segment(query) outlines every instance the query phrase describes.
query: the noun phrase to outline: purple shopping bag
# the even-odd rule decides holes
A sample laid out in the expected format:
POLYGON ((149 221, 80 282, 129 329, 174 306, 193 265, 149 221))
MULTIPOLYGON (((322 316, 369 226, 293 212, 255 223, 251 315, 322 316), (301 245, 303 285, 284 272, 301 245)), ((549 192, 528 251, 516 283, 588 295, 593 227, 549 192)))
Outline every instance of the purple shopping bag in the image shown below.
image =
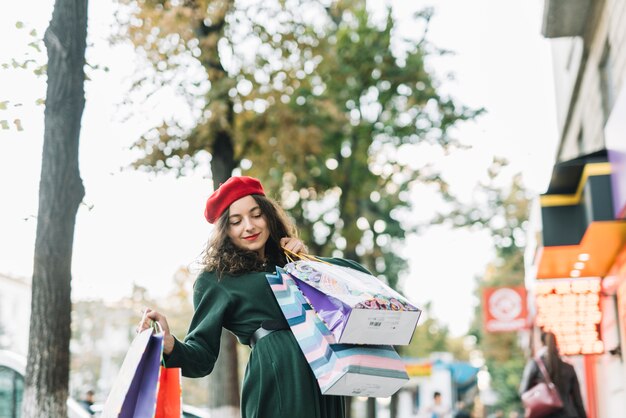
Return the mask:
POLYGON ((155 413, 161 358, 163 346, 163 333, 152 334, 154 329, 150 328, 139 333, 132 342, 104 406, 101 416, 103 418, 153 418, 155 413))

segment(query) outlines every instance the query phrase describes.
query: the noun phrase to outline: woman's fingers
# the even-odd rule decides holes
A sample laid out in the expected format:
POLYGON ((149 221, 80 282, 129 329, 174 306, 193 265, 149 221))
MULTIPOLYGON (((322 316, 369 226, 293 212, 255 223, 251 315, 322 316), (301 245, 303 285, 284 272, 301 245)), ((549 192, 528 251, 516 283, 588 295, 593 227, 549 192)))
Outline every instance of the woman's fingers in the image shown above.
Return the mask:
POLYGON ((146 308, 143 313, 142 317, 136 329, 138 333, 152 326, 152 321, 158 322, 165 334, 169 334, 169 328, 166 317, 158 312, 153 310, 149 308, 146 308))
POLYGON ((165 316, 156 311, 151 311, 146 314, 146 317, 153 321, 158 322, 162 329, 165 334, 169 334, 169 326, 167 320, 165 316))
POLYGON ((154 321, 159 323, 164 334, 164 342, 163 351, 167 356, 171 353, 174 347, 175 340, 173 336, 171 335, 166 317, 158 312, 151 309, 150 308, 146 308, 143 313, 142 318, 137 328, 138 333, 142 331, 151 327, 151 322, 154 321))
POLYGON ((301 253, 305 253, 308 251, 304 243, 300 240, 296 238, 289 237, 281 238, 281 246, 295 254, 301 253))

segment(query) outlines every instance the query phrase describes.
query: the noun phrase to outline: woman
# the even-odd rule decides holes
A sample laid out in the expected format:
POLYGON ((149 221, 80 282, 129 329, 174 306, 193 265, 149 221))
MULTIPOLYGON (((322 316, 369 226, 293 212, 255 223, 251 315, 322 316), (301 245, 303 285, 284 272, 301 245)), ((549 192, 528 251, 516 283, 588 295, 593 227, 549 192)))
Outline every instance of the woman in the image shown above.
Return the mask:
MULTIPOLYGON (((555 418, 586 418, 586 413, 583 404, 576 372, 573 366, 563 361, 558 352, 555 335, 550 332, 542 332, 541 337, 542 347, 538 350, 537 354, 543 361, 549 374, 550 378, 557 388, 563 404, 563 409, 548 416, 555 418)), ((522 394, 538 383, 545 380, 535 360, 531 359, 526 365, 523 374, 519 393, 522 394)))
MULTIPOLYGON (((158 321, 164 332, 164 357, 167 367, 181 367, 183 375, 189 377, 201 377, 210 374, 218 356, 222 327, 231 331, 241 343, 253 346, 242 385, 241 412, 244 418, 292 417, 307 418, 339 418, 345 415, 343 397, 321 395, 317 382, 288 325, 266 279, 266 274, 287 263, 282 247, 294 253, 306 252, 306 247, 296 236, 295 229, 279 206, 266 196, 258 179, 242 176, 231 178, 220 186, 207 200, 205 215, 208 222, 217 225, 204 257, 205 270, 198 277, 194 286, 194 313, 186 339, 182 342, 170 334, 166 318, 160 313, 149 309, 138 329, 148 329, 150 320, 158 321)), ((333 263, 366 271, 356 263, 339 259, 325 259, 333 263)))

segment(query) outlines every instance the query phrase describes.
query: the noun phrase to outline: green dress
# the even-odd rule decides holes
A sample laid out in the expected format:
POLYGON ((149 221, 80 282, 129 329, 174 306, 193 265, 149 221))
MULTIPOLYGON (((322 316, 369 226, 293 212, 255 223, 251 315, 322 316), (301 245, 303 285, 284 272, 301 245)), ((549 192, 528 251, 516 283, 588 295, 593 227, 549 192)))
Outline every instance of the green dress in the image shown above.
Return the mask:
MULTIPOLYGON (((267 272, 254 272, 238 275, 225 275, 219 280, 214 272, 202 272, 194 285, 194 314, 184 343, 176 339, 173 351, 165 359, 166 367, 181 367, 185 377, 202 377, 211 373, 218 355, 222 327, 233 333, 242 344, 249 344, 250 337, 260 326, 263 321, 284 319, 283 314, 273 294, 266 278, 267 272)), ((241 411, 243 418, 340 418, 346 416, 343 397, 322 395, 314 375, 290 330, 279 330, 260 339, 251 351, 242 386, 241 411)), ((362 266, 349 260, 333 258, 325 260, 335 264, 367 271, 362 266)))

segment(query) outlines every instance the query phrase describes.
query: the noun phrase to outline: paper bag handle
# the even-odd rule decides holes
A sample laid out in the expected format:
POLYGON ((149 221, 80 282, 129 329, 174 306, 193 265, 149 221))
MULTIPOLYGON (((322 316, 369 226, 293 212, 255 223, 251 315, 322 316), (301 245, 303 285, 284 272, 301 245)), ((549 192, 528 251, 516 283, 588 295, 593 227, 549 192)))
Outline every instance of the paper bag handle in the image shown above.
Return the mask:
MULTIPOLYGON (((159 322, 157 321, 151 320, 151 324, 150 325, 154 334, 163 334, 163 330, 159 322)), ((147 314, 147 310, 144 310, 141 321, 142 323, 145 321, 147 314)))
POLYGON ((329 263, 315 256, 304 253, 294 253, 283 246, 280 248, 282 248, 288 261, 290 262, 294 262, 295 261, 294 257, 301 260, 315 261, 329 265, 331 265, 331 263, 329 263))
POLYGON ((162 327, 158 321, 152 321, 152 327, 155 334, 163 334, 163 330, 162 327))

